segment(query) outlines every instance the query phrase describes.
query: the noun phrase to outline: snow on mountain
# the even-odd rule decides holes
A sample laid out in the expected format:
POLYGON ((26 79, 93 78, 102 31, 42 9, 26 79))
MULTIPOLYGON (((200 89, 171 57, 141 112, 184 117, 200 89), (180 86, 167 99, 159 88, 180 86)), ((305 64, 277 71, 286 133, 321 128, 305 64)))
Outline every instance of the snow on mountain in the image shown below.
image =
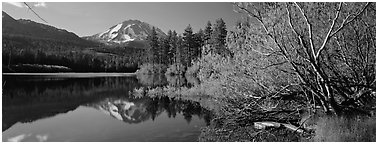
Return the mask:
POLYGON ((112 39, 113 39, 118 36, 119 33, 118 32, 121 27, 122 27, 122 23, 119 24, 111 30, 109 36, 107 37, 111 37, 107 40, 110 41, 112 39))
MULTIPOLYGON (((111 27, 103 32, 90 36, 84 38, 88 40, 96 41, 108 44, 113 44, 115 43, 120 44, 127 43, 133 41, 141 41, 146 40, 148 36, 151 32, 153 26, 147 23, 139 21, 140 20, 128 20, 111 27)), ((157 32, 158 36, 166 36, 166 34, 158 28, 155 27, 157 32)))
POLYGON ((145 105, 143 101, 135 102, 133 102, 127 99, 121 98, 120 99, 116 98, 107 98, 100 102, 95 104, 88 104, 89 107, 92 107, 104 113, 105 114, 110 116, 121 121, 123 121, 129 123, 139 123, 143 121, 148 120, 151 116, 152 115, 148 112, 147 105, 145 105))

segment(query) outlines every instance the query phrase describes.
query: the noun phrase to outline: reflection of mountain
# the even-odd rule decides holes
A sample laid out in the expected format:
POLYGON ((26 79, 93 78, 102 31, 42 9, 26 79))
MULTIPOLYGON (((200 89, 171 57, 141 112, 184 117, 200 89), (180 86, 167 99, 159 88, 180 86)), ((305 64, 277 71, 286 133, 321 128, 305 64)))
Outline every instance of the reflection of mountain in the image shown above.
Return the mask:
POLYGON ((178 114, 182 114, 187 121, 191 121, 192 116, 196 115, 200 118, 202 118, 209 124, 211 113, 207 110, 202 108, 199 103, 181 99, 165 97, 153 98, 146 97, 136 98, 129 95, 132 89, 140 87, 135 77, 119 77, 97 78, 68 78, 56 80, 43 79, 35 77, 3 76, 3 83, 7 81, 3 87, 3 104, 2 108, 3 116, 3 126, 2 130, 5 131, 17 122, 32 122, 43 118, 50 117, 63 113, 74 110, 79 106, 83 105, 95 108, 115 118, 123 121, 127 123, 140 123, 150 119, 154 120, 155 118, 163 113, 167 113, 168 117, 174 117, 178 114))
POLYGON ((144 102, 142 101, 136 101, 132 102, 126 98, 107 98, 97 103, 87 105, 93 107, 119 120, 123 121, 127 123, 139 123, 141 122, 149 119, 151 115, 148 113, 144 102))
POLYGON ((150 98, 145 97, 143 98, 128 98, 125 97, 121 98, 107 98, 99 102, 86 105, 92 107, 93 107, 119 120, 123 121, 127 123, 139 123, 150 119, 154 120, 158 116, 164 112, 166 112, 170 118, 172 117, 174 118, 178 113, 182 114, 187 121, 190 122, 193 115, 196 115, 200 118, 204 118, 207 124, 210 122, 211 112, 203 108, 197 103, 189 101, 183 101, 179 99, 169 98, 168 97, 150 98))
POLYGON ((39 119, 53 116, 60 113, 65 113, 75 109, 79 106, 84 104, 89 103, 113 96, 121 96, 128 97, 128 91, 138 86, 136 79, 132 77, 114 78, 94 78, 66 79, 50 81, 44 80, 33 80, 37 78, 8 76, 3 76, 3 83, 5 82, 3 89, 3 98, 2 96, 3 104, 2 109, 3 117, 3 126, 2 130, 4 131, 17 122, 31 122, 39 119))

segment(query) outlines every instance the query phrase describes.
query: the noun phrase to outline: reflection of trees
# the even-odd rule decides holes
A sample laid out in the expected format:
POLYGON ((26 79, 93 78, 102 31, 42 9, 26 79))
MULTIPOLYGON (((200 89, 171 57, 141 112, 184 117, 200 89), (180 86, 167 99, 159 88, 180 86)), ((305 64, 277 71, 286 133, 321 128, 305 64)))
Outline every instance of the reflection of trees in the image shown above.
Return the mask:
MULTIPOLYGON (((65 98, 77 98, 71 95, 76 95, 80 93, 85 92, 99 91, 107 89, 118 89, 122 88, 126 90, 131 89, 137 86, 137 80, 131 77, 123 78, 110 78, 112 77, 104 78, 72 78, 60 79, 52 81, 50 77, 37 77, 39 78, 26 77, 3 76, 3 81, 7 81, 3 89, 3 100, 8 101, 3 104, 12 104, 8 102, 12 102, 15 99, 7 99, 13 96, 17 96, 17 99, 20 99, 20 102, 26 102, 30 103, 31 102, 24 99, 28 99, 34 101, 36 97, 43 97, 44 100, 48 99, 52 99, 57 100, 58 97, 65 98)), ((84 94, 80 96, 85 96, 84 94)))
POLYGON ((60 113, 65 113, 74 109, 83 104, 88 103, 102 99, 105 97, 120 96, 128 97, 128 91, 133 89, 138 86, 136 79, 131 77, 115 78, 91 78, 69 79, 60 79, 50 80, 53 78, 35 78, 25 77, 3 76, 3 81, 7 81, 3 88, 3 98, 2 96, 3 104, 3 131, 7 129, 15 123, 20 122, 31 122, 43 118, 53 116, 60 113))
POLYGON ((117 119, 131 124, 134 123, 139 123, 149 119, 151 115, 146 108, 146 99, 131 99, 127 97, 122 97, 120 98, 106 98, 98 102, 96 102, 86 105, 92 107, 93 107, 117 119))
POLYGON ((182 114, 189 124, 193 115, 197 115, 201 119, 203 118, 208 125, 211 117, 211 112, 202 108, 198 103, 189 101, 166 97, 160 97, 150 98, 146 97, 142 98, 127 98, 108 98, 99 102, 93 103, 88 105, 102 111, 107 114, 115 118, 128 123, 139 123, 151 119, 153 120, 165 111, 169 118, 175 118, 178 113, 182 114), (116 112, 116 114, 113 113, 116 112))
POLYGON ((182 100, 174 98, 162 97, 149 98, 144 96, 131 98, 128 93, 135 88, 139 87, 137 80, 132 77, 106 78, 70 78, 66 79, 58 78, 43 78, 13 77, 3 76, 3 81, 7 81, 3 89, 3 132, 17 122, 31 122, 39 119, 53 116, 60 113, 65 113, 69 111, 74 110, 81 105, 85 105, 92 106, 99 109, 100 107, 105 111, 109 112, 113 117, 121 119, 128 123, 139 123, 147 120, 151 118, 153 120, 165 111, 170 118, 175 118, 177 114, 183 114, 186 120, 190 122, 192 116, 197 115, 200 119, 204 118, 208 125, 211 117, 210 112, 204 109, 197 103, 186 100, 182 100))
POLYGON ((199 103, 190 101, 166 97, 154 97, 156 98, 151 98, 148 104, 146 104, 150 113, 155 114, 160 111, 166 111, 168 115, 168 117, 174 117, 178 114, 176 113, 181 113, 188 122, 189 123, 190 122, 193 115, 197 115, 200 119, 204 118, 207 124, 209 124, 211 112, 201 107, 199 103))
POLYGON ((163 74, 138 74, 137 76, 138 82, 144 86, 150 86, 154 87, 159 86, 163 86, 167 84, 167 80, 163 74))
POLYGON ((153 87, 164 86, 168 85, 174 87, 191 87, 195 85, 199 85, 200 81, 199 80, 195 75, 185 74, 185 76, 183 75, 171 75, 153 74, 149 74, 151 75, 145 74, 138 74, 137 77, 138 80, 140 84, 141 84, 144 86, 149 86, 153 87))

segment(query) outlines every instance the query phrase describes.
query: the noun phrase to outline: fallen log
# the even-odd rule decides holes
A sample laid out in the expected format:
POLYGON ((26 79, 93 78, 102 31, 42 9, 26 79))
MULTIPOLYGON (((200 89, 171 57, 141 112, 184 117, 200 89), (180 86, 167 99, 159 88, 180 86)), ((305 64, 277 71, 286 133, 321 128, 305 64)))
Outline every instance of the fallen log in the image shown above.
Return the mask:
POLYGON ((302 133, 304 132, 304 130, 300 128, 290 124, 281 123, 269 121, 266 121, 262 122, 254 122, 254 127, 257 129, 265 129, 269 127, 280 128, 280 127, 284 127, 290 130, 295 132, 302 133))

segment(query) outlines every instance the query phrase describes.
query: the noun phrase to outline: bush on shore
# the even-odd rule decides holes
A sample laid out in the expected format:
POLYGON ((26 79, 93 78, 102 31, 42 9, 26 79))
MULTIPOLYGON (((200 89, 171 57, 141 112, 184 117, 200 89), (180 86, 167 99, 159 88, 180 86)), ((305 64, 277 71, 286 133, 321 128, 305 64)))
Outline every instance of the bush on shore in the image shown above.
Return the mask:
POLYGON ((183 75, 185 73, 186 69, 186 68, 183 64, 179 63, 175 63, 171 65, 170 65, 166 71, 165 73, 166 77, 168 75, 183 75))
POLYGON ((139 70, 137 70, 136 74, 164 74, 166 72, 167 66, 163 64, 155 64, 148 63, 141 65, 139 70))

